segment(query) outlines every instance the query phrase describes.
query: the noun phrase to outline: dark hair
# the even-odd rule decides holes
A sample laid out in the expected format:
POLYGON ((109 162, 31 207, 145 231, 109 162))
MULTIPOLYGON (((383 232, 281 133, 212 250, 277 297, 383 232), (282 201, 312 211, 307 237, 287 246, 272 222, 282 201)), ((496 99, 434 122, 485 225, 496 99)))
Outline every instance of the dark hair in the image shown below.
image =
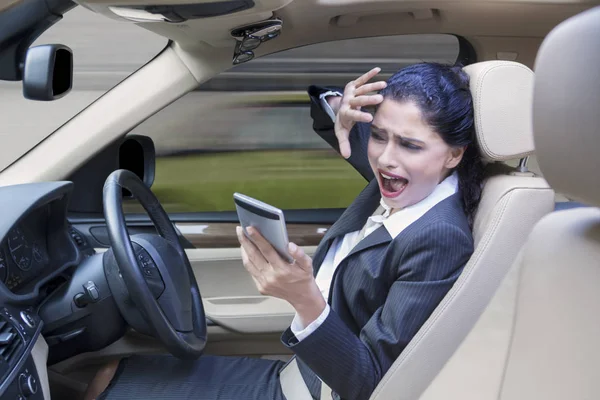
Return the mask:
POLYGON ((457 171, 464 210, 468 218, 469 223, 472 227, 475 212, 481 195, 483 176, 483 166, 475 134, 474 121, 473 101, 469 87, 469 77, 460 66, 453 66, 434 63, 422 63, 405 67, 392 76, 388 81, 388 85, 380 92, 384 97, 398 101, 410 101, 415 103, 420 109, 425 121, 449 146, 456 147, 467 146, 461 162, 455 169, 457 171))

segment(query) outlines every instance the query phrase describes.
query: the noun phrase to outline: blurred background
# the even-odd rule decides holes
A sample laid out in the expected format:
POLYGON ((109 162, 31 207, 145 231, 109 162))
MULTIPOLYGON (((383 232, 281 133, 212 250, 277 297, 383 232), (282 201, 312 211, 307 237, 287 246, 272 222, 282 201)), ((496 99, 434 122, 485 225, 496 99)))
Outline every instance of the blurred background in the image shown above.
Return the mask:
MULTIPOLYGON (((345 208, 367 183, 312 130, 306 89, 311 84, 343 87, 349 81, 376 66, 382 67, 382 79, 406 65, 426 61, 454 63, 458 55, 458 39, 449 35, 407 35, 347 40, 311 45, 266 56, 232 68, 200 86, 136 127, 130 133, 150 136, 154 140, 158 155, 154 190, 169 212, 233 211, 232 193, 236 191, 252 196, 284 209, 345 208)), ((0 106, 2 117, 0 128, 0 170, 13 163, 21 152, 32 147, 160 52, 168 44, 165 39, 130 23, 115 21, 97 15, 82 7, 76 7, 65 15, 64 19, 41 36, 35 44, 63 43, 74 51, 74 86, 71 94, 55 102, 33 102, 22 98, 20 82, 0 82, 0 106)))

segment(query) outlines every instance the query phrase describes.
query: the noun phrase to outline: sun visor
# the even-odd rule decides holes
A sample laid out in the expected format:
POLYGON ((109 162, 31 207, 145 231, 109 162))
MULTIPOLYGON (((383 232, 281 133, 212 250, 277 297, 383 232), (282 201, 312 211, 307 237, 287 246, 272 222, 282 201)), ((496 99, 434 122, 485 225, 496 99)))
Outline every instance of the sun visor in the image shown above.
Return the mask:
POLYGON ((234 13, 253 8, 255 4, 253 0, 228 0, 224 1, 217 1, 189 4, 178 4, 131 6, 111 6, 109 8, 114 14, 126 19, 137 22, 163 22, 180 23, 188 20, 215 17, 234 13))

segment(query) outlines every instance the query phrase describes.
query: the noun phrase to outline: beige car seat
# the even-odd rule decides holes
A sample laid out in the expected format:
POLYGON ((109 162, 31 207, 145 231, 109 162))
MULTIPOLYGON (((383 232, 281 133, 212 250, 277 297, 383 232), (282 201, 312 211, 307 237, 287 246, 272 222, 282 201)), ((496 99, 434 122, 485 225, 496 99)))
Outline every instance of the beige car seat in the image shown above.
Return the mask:
POLYGON ((536 222, 554 209, 554 192, 543 179, 526 171, 526 159, 534 150, 531 113, 534 75, 530 69, 520 63, 503 61, 487 61, 464 67, 470 78, 470 86, 474 101, 476 132, 482 155, 488 163, 487 168, 488 177, 485 182, 481 200, 474 222, 475 251, 455 285, 392 366, 371 396, 372 400, 389 399, 417 399, 452 355, 479 318, 506 274, 536 222), (520 167, 515 170, 498 162, 521 158, 520 167))
MULTIPOLYGON (((473 330, 420 399, 469 400, 505 400, 528 399, 559 400, 600 400, 600 208, 589 207, 551 213, 535 226, 511 272, 473 330)), ((535 63, 536 77, 534 96, 533 119, 538 160, 545 177, 556 190, 589 205, 600 205, 600 93, 600 6, 565 21, 552 31, 542 44, 535 63)))

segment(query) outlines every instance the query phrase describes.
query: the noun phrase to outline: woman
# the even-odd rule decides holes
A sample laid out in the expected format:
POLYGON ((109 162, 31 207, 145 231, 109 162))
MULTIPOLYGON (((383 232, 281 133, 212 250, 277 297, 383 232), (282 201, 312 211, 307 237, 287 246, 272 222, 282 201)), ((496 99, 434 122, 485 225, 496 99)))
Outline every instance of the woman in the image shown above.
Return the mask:
MULTIPOLYGON (((262 294, 286 299, 297 311, 291 326, 282 336, 282 342, 298 356, 291 365, 269 360, 204 356, 193 362, 183 362, 167 356, 135 357, 122 361, 117 375, 100 399, 151 398, 220 399, 284 399, 289 390, 284 379, 294 371, 300 372, 296 378, 303 380, 311 396, 318 399, 328 386, 343 399, 368 399, 382 377, 452 286, 474 250, 470 226, 480 195, 482 168, 474 132, 473 107, 466 74, 458 67, 427 63, 404 68, 386 82, 368 83, 380 70, 376 68, 347 85, 341 99, 329 99, 337 112, 334 128, 341 154, 355 163, 369 165, 373 179, 327 233, 312 259, 293 243, 288 248, 295 262, 289 265, 253 228, 248 230, 252 243, 237 227, 244 265, 262 294), (366 106, 377 106, 374 116, 361 110, 366 106), (378 89, 380 94, 368 95, 378 89)), ((324 111, 313 106, 313 117, 325 115, 324 111)))

